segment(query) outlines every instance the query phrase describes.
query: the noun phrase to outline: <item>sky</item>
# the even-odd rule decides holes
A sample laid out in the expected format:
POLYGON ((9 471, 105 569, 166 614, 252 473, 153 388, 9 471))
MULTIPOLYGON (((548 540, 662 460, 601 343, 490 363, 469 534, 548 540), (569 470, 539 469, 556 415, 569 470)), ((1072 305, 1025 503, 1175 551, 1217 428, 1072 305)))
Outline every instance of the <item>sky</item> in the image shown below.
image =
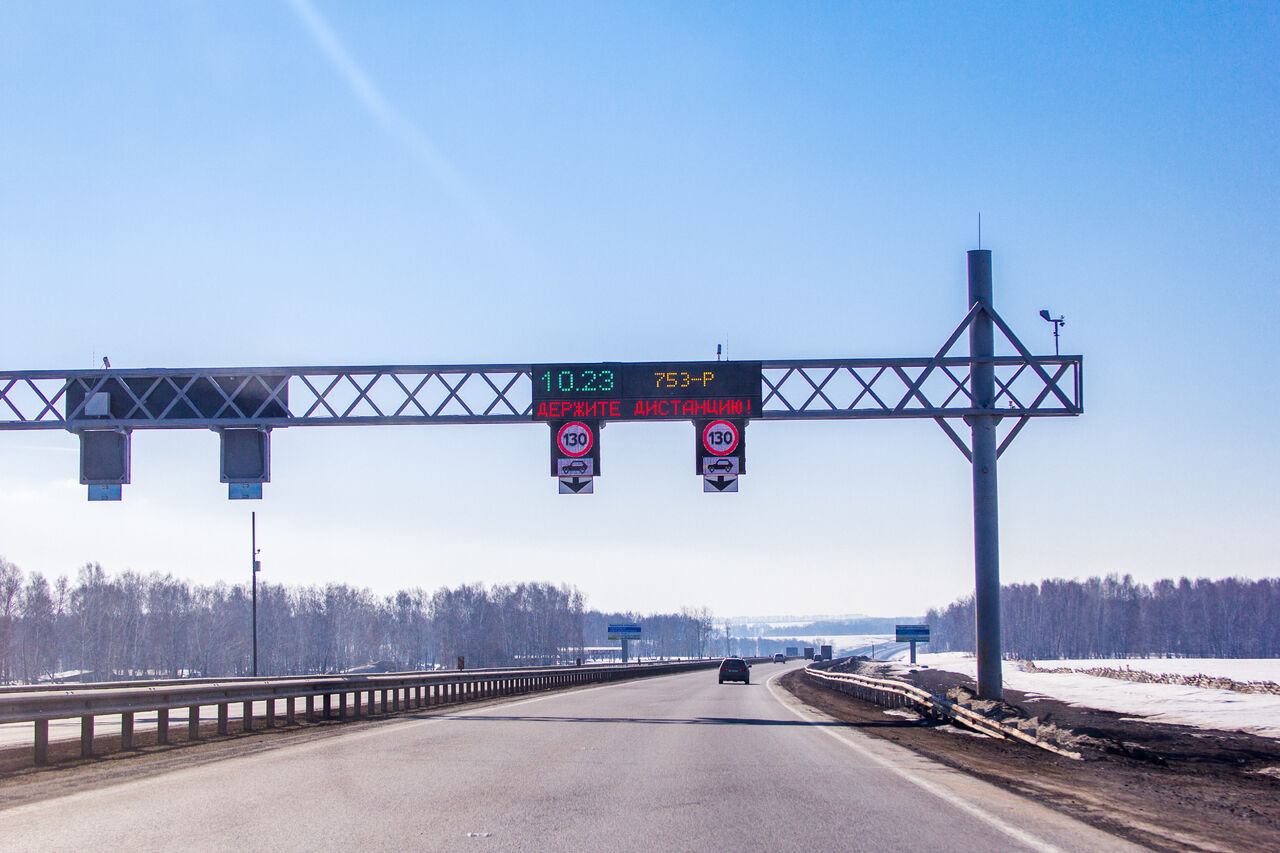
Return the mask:
MULTIPOLYGON (((995 307, 1034 353, 1053 353, 1052 329, 1037 311, 1063 315, 1062 352, 1084 355, 1084 416, 1034 420, 999 459, 1001 571, 1005 583, 1128 572, 1138 579, 1277 575, 1280 265, 1280 10, 1275 3, 348 3, 284 0, 280 2, 0 2, 0 370, 114 368, 712 360, 718 343, 732 359, 932 356, 966 312, 966 250, 992 250, 995 307)), ((0 431, 0 557, 54 579, 94 560, 110 571, 165 572, 200 583, 249 581, 251 511, 267 583, 363 585, 382 595, 403 588, 546 581, 580 587, 590 608, 647 613, 705 606, 721 617, 796 614, 915 615, 973 592, 971 469, 931 421, 751 422, 749 470, 737 495, 705 495, 690 466, 691 424, 612 424, 601 436, 603 475, 593 496, 560 496, 548 471, 546 425, 289 428, 272 433, 272 479, 261 502, 228 501, 212 431, 135 431, 131 481, 120 503, 89 503, 78 479, 77 440, 65 431, 0 431)))

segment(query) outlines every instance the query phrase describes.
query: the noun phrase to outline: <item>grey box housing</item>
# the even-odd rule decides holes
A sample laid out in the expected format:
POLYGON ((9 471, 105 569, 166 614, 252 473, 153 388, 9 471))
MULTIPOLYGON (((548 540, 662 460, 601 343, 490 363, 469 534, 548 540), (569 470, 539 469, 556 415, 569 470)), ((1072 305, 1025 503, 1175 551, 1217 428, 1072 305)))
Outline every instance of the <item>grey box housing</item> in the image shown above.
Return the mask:
POLYGON ((80 483, 86 485, 130 484, 130 466, 131 432, 127 430, 85 430, 78 433, 80 441, 80 483))
POLYGON ((229 428, 219 429, 221 449, 220 458, 220 483, 270 483, 270 434, 267 428, 250 428, 229 428))

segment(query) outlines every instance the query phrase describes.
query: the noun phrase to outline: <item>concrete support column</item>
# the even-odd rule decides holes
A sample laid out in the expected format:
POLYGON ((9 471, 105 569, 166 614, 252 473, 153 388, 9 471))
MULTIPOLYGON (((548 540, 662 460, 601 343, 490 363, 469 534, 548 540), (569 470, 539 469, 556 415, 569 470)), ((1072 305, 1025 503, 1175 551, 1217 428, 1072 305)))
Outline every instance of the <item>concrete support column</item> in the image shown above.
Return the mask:
MULTIPOLYGON (((974 362, 971 375, 974 408, 989 409, 992 413, 971 416, 972 484, 974 509, 975 605, 978 695, 984 699, 1001 700, 1002 691, 997 468, 998 443, 995 398, 994 365, 976 363, 994 356, 994 323, 986 311, 977 314, 970 327, 970 354, 974 362)), ((968 282, 970 307, 978 303, 988 310, 992 305, 991 254, 989 250, 968 251, 968 282)))

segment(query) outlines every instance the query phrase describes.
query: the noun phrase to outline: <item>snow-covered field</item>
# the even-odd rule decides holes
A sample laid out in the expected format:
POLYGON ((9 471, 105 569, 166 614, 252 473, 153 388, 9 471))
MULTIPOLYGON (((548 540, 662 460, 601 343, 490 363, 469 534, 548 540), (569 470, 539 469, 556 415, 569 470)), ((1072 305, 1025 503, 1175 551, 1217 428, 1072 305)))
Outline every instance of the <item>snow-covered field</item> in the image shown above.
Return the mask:
MULTIPOLYGON (((1280 740, 1280 695, 1255 694, 1168 684, 1146 684, 1076 673, 1024 672, 1016 662, 1006 661, 1002 669, 1005 688, 1050 697, 1071 704, 1118 712, 1153 721, 1231 731, 1239 730, 1280 740)), ((1202 674, 1225 677, 1240 681, 1280 681, 1280 660, 1196 659, 1094 659, 1082 661, 1036 661, 1042 668, 1125 668, 1184 675, 1202 674)), ((919 664, 976 678, 976 661, 972 655, 957 653, 917 654, 919 664)), ((895 665, 905 670, 909 665, 899 660, 895 665)))
POLYGON ((1155 658, 1125 659, 1040 660, 1035 664, 1042 668, 1068 668, 1080 670, 1104 668, 1130 669, 1159 674, 1192 675, 1200 674, 1217 677, 1229 678, 1239 682, 1264 681, 1280 683, 1280 658, 1254 659, 1155 658))
POLYGON ((892 635, 877 635, 856 634, 852 635, 826 635, 799 637, 791 637, 773 636, 760 638, 792 645, 809 646, 824 644, 833 644, 833 650, 838 656, 844 651, 873 644, 880 644, 890 642, 894 639, 892 635))

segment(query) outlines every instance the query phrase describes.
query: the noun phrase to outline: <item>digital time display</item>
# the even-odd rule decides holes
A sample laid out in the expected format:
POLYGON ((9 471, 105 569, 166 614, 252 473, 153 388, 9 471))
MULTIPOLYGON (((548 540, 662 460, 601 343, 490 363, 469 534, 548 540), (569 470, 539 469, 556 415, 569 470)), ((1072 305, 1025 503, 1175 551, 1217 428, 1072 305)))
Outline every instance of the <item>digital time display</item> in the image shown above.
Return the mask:
POLYGON ((534 399, 575 398, 582 396, 620 396, 617 392, 621 387, 621 364, 603 364, 599 365, 536 365, 533 371, 534 399))
POLYGON ((606 420, 695 419, 714 417, 751 418, 761 413, 761 362, 722 361, 718 362, 670 362, 570 364, 534 364, 531 369, 533 414, 535 420, 586 418, 606 420))

